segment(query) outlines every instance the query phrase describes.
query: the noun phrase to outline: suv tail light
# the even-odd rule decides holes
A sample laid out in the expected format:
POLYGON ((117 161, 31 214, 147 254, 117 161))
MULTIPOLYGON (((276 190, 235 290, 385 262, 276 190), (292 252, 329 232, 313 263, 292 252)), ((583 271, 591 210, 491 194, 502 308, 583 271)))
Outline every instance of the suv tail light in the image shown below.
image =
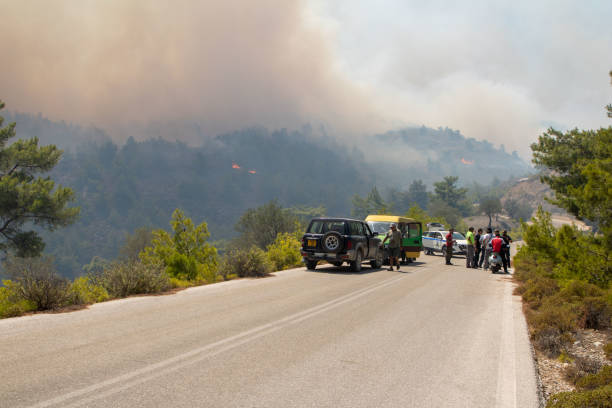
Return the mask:
POLYGON ((352 249, 352 241, 349 239, 347 239, 346 249, 348 250, 352 249))

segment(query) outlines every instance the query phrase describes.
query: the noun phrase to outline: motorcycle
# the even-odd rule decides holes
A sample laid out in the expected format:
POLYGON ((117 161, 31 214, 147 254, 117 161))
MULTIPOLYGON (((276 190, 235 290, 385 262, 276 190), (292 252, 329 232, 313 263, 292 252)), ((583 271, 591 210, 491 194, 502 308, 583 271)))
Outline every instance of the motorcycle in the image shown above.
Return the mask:
POLYGON ((503 263, 500 253, 496 252, 494 252, 490 255, 489 260, 489 266, 492 272, 493 273, 497 273, 501 270, 503 263))

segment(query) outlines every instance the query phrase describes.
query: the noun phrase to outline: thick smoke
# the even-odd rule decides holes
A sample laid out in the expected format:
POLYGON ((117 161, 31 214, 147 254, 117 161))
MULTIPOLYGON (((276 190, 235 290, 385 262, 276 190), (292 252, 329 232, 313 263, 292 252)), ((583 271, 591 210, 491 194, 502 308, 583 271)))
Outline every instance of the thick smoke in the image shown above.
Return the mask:
POLYGON ((612 67, 612 1, 582 2, 559 0, 486 0, 449 1, 445 0, 378 0, 374 8, 372 0, 313 0, 321 10, 320 14, 328 15, 342 28, 337 31, 338 57, 351 67, 351 78, 368 83, 377 94, 376 100, 381 101, 389 115, 405 122, 433 127, 444 126, 460 130, 464 135, 504 145, 507 150, 518 150, 525 157, 530 155, 529 146, 546 127, 553 126, 561 130, 573 128, 591 129, 610 125, 602 107, 612 101, 612 89, 607 82, 607 73, 612 67))
POLYGON ((127 129, 131 123, 194 121, 211 134, 253 125, 273 127, 298 127, 306 122, 329 124, 340 130, 366 130, 376 116, 365 93, 341 77, 337 71, 326 34, 309 19, 305 6, 300 0, 211 0, 198 2, 183 0, 27 1, 1 0, 2 20, 0 27, 0 96, 10 110, 41 113, 52 118, 93 124, 109 129, 127 129))

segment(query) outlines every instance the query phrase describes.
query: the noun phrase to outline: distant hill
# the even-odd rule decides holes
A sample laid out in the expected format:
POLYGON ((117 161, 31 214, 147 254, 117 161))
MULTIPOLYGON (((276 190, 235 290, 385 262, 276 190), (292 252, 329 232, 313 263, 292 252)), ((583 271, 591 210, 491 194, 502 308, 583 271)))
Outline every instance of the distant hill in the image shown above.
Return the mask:
POLYGON ((0 114, 5 119, 5 123, 9 123, 13 122, 17 123, 16 131, 18 137, 23 139, 35 137, 38 137, 41 145, 53 144, 66 151, 72 151, 78 146, 82 145, 89 142, 95 142, 99 143, 112 140, 104 130, 92 126, 86 127, 60 121, 53 121, 46 118, 41 114, 35 115, 24 113, 16 113, 3 110, 0 114))
POLYGON ((530 204, 534 211, 533 215, 535 215, 535 210, 540 206, 551 215, 552 222, 555 227, 559 227, 565 224, 570 225, 574 225, 583 230, 591 230, 592 224, 578 220, 573 216, 569 214, 565 210, 551 204, 545 198, 553 197, 553 192, 548 185, 541 183, 538 175, 533 175, 526 178, 520 179, 515 185, 508 189, 502 198, 502 203, 509 199, 521 200, 530 204))
POLYGON ((422 179, 426 184, 430 184, 447 175, 453 175, 470 182, 489 183, 495 178, 506 179, 512 176, 517 177, 525 175, 533 171, 532 166, 519 157, 516 152, 508 153, 504 151, 503 147, 497 148, 487 141, 479 141, 463 136, 460 132, 446 128, 433 129, 424 127, 407 128, 378 135, 374 138, 377 142, 374 150, 380 157, 380 162, 385 164, 386 178, 402 185, 414 179, 422 179))
POLYGON ((509 199, 513 199, 522 200, 530 204, 531 207, 535 210, 538 206, 542 206, 544 210, 553 214, 566 215, 565 211, 549 203, 546 199, 552 197, 553 193, 549 186, 540 182, 539 175, 534 175, 521 179, 508 189, 502 198, 502 203, 509 199))

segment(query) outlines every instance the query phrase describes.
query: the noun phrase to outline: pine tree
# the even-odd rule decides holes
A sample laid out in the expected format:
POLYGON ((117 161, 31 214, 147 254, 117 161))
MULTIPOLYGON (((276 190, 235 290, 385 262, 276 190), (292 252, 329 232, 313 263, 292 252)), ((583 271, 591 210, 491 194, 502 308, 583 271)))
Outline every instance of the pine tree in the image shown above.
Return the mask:
MULTIPOLYGON (((11 143, 9 141, 16 136, 15 122, 3 127, 4 118, 0 116, 0 252, 14 251, 17 256, 35 256, 40 254, 44 248, 44 243, 37 231, 29 229, 35 227, 51 230, 68 225, 74 221, 79 213, 79 208, 67 207, 68 203, 74 199, 73 190, 55 184, 49 177, 42 177, 38 175, 50 171, 59 161, 63 152, 53 145, 45 146, 38 146, 38 138, 24 140, 19 139, 11 143)), ((0 110, 4 108, 4 103, 0 102, 0 110)))

